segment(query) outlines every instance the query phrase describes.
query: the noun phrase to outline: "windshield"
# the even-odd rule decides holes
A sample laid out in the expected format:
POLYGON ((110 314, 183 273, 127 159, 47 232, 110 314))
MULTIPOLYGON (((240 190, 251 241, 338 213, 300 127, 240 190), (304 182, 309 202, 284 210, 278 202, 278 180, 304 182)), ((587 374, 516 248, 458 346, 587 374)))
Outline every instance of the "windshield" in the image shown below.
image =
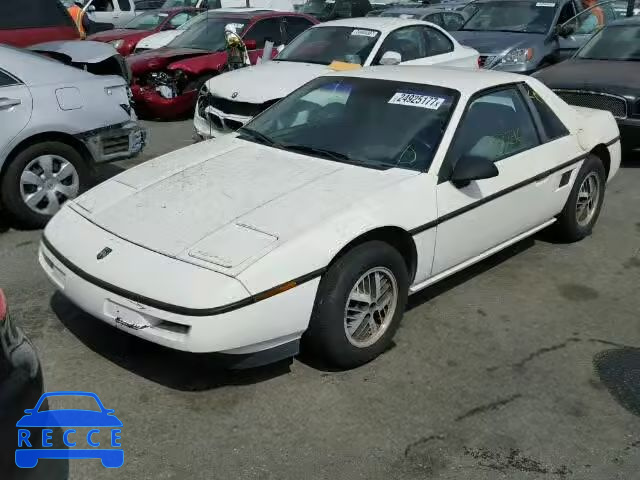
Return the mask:
POLYGON ((225 27, 230 24, 235 26, 237 32, 242 32, 246 26, 247 22, 243 20, 215 17, 209 17, 205 21, 201 21, 191 25, 191 27, 171 42, 167 47, 174 48, 191 48, 212 51, 221 51, 226 48, 225 27))
POLYGON ((477 10, 460 30, 466 31, 491 31, 537 33, 545 33, 549 31, 554 19, 557 4, 553 2, 542 1, 517 1, 499 1, 473 4, 477 10))
POLYGON ((125 25, 123 28, 127 29, 146 30, 152 30, 158 27, 165 22, 168 17, 168 13, 148 12, 137 16, 125 25))
POLYGON ((278 55, 277 60, 282 61, 301 62, 328 65, 334 61, 340 61, 362 65, 370 54, 380 35, 380 32, 373 30, 348 27, 316 27, 307 30, 301 34, 287 47, 278 55))
POLYGON ((164 9, 180 7, 196 7, 198 2, 198 0, 168 0, 164 3, 163 7, 164 9))
POLYGON ((317 78, 271 107, 240 130, 242 138, 288 150, 346 163, 351 163, 377 169, 400 168, 424 171, 428 169, 436 152, 458 97, 458 91, 440 87, 396 81, 362 78, 328 76, 317 78))
POLYGON ((577 54, 577 58, 601 60, 640 61, 640 25, 619 25, 606 28, 595 34, 592 38, 577 54))
POLYGON ((192 26, 196 24, 209 18, 208 12, 204 12, 190 19, 178 27, 177 26, 177 30, 186 30, 192 26))

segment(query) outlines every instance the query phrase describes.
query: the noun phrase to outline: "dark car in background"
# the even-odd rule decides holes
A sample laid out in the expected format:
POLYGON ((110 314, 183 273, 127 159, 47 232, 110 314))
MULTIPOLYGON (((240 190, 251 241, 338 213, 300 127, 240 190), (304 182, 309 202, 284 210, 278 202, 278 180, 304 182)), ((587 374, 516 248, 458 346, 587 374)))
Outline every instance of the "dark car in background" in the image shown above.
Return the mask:
POLYGON ((597 8, 602 11, 605 25, 617 18, 613 8, 614 1, 601 2, 588 9, 583 9, 582 3, 576 0, 477 0, 468 6, 476 9, 467 22, 457 31, 452 34, 460 43, 474 48, 480 52, 481 66, 485 68, 527 74, 570 57, 603 25, 599 25, 593 10, 597 8))
POLYGON ((316 18, 321 22, 345 18, 361 17, 365 16, 372 10, 372 6, 369 0, 306 0, 304 4, 295 6, 296 12, 308 14, 316 18))
POLYGON ((610 111, 616 119, 620 130, 623 150, 627 152, 640 152, 640 17, 635 16, 614 22, 595 34, 573 58, 538 72, 534 75, 568 103, 579 106, 601 109, 610 111))
POLYGON ((137 16, 127 24, 120 28, 98 33, 87 37, 87 40, 92 40, 102 42, 109 43, 115 47, 121 55, 127 56, 133 53, 139 41, 157 32, 176 29, 195 16, 203 11, 199 9, 182 7, 178 8, 148 11, 137 16))
MULTIPOLYGON (((68 475, 68 461, 54 461, 44 462, 36 468, 27 472, 16 467, 14 456, 17 444, 17 431, 16 424, 24 414, 24 410, 32 408, 38 401, 43 392, 43 380, 41 366, 35 348, 19 326, 10 317, 5 295, 0 288, 0 478, 11 480, 33 480, 38 479, 55 480, 66 479, 68 475)), ((32 434, 36 434, 35 429, 32 434)))
POLYGON ((64 6, 57 0, 22 0, 18 1, 0 0, 0 42, 18 47, 24 47, 45 42, 61 40, 73 40, 80 39, 80 35, 73 21, 64 6))
POLYGON ((469 17, 464 12, 451 10, 445 10, 441 7, 437 6, 427 6, 422 8, 406 7, 392 7, 381 12, 374 16, 385 17, 394 17, 406 19, 416 19, 426 21, 437 25, 448 31, 454 31, 459 29, 466 21, 469 17))

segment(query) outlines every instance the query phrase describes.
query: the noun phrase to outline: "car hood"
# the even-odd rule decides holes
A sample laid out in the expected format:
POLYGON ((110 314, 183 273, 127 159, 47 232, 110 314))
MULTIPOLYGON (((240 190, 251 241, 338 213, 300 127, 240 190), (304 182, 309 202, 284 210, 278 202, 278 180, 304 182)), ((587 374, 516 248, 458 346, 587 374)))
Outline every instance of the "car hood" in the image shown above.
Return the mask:
POLYGON ((50 53, 65 56, 70 62, 78 64, 96 64, 120 54, 113 46, 102 42, 90 41, 54 41, 33 45, 28 49, 41 53, 50 53))
POLYGON ((121 39, 135 38, 148 33, 148 32, 143 30, 121 29, 113 29, 115 30, 110 30, 93 34, 87 37, 87 40, 92 40, 104 42, 108 42, 121 39))
POLYGON ((205 55, 211 55, 212 52, 208 52, 200 49, 182 48, 161 48, 156 50, 145 52, 127 57, 127 61, 134 75, 138 75, 147 71, 163 69, 168 65, 177 61, 197 57, 201 57, 205 55))
POLYGON ((174 39, 180 35, 184 30, 170 30, 156 33, 149 36, 142 40, 138 43, 137 48, 153 49, 157 49, 163 47, 167 45, 174 39))
POLYGON ((291 62, 268 61, 263 64, 235 70, 216 77, 209 82, 209 88, 215 95, 225 98, 231 98, 233 94, 238 94, 232 99, 239 102, 260 103, 270 100, 282 98, 309 81, 323 74, 331 71, 328 66, 315 64, 291 62))
POLYGON ((545 35, 541 34, 504 32, 464 31, 448 32, 462 44, 474 48, 482 55, 499 55, 505 53, 509 50, 520 47, 526 48, 533 47, 539 43, 544 41, 545 35))
POLYGON ((123 424, 116 416, 96 411, 84 410, 49 410, 23 416, 17 423, 16 427, 121 427, 123 424))
POLYGON ((388 186, 418 174, 418 172, 400 169, 376 170, 298 154, 264 146, 230 136, 197 144, 150 161, 124 173, 90 191, 71 204, 71 208, 114 235, 159 253, 231 275, 236 274, 269 250, 297 235, 319 225, 322 221, 360 203, 364 197, 376 194, 388 186))
POLYGON ((571 59, 544 69, 533 75, 552 89, 567 89, 590 90, 607 93, 622 95, 640 96, 640 88, 638 84, 638 78, 640 78, 640 62, 626 61, 606 61, 571 59))

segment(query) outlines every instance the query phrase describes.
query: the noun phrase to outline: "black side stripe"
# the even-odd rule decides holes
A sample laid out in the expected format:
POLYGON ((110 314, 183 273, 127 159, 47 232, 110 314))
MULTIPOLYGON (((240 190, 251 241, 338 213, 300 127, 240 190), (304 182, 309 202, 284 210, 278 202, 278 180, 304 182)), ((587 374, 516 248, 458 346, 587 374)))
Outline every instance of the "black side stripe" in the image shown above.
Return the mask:
POLYGON ((167 312, 181 315, 199 317, 219 315, 233 311, 261 301, 272 296, 271 292, 294 282, 298 286, 321 276, 326 270, 326 268, 319 269, 267 290, 235 302, 220 306, 200 309, 192 308, 171 304, 140 295, 104 281, 82 270, 66 258, 57 250, 51 244, 44 235, 42 241, 44 245, 55 258, 72 272, 88 282, 112 293, 128 299, 135 302, 167 312))
MULTIPOLYGON (((530 184, 541 180, 558 171, 580 162, 586 158, 589 154, 584 154, 528 179, 513 185, 500 191, 479 200, 442 216, 437 219, 417 227, 408 232, 412 235, 416 235, 454 218, 478 207, 484 204, 501 197, 530 184)), ((620 138, 619 136, 604 144, 608 147, 618 142, 620 138)))

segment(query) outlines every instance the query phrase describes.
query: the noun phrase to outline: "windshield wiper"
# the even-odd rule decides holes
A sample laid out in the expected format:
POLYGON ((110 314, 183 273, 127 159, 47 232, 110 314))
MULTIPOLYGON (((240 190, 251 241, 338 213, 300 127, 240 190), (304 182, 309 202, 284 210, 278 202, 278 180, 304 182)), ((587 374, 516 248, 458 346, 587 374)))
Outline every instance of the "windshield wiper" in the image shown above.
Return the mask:
POLYGON ((256 130, 249 128, 245 127, 241 127, 238 131, 239 133, 244 134, 250 137, 259 143, 270 146, 275 146, 275 141, 266 135, 256 130))
POLYGON ((286 143, 282 144, 275 144, 274 146, 281 149, 320 156, 326 158, 339 162, 379 169, 384 169, 388 168, 388 165, 376 164, 356 159, 349 155, 331 150, 304 145, 296 144, 289 144, 286 143))

